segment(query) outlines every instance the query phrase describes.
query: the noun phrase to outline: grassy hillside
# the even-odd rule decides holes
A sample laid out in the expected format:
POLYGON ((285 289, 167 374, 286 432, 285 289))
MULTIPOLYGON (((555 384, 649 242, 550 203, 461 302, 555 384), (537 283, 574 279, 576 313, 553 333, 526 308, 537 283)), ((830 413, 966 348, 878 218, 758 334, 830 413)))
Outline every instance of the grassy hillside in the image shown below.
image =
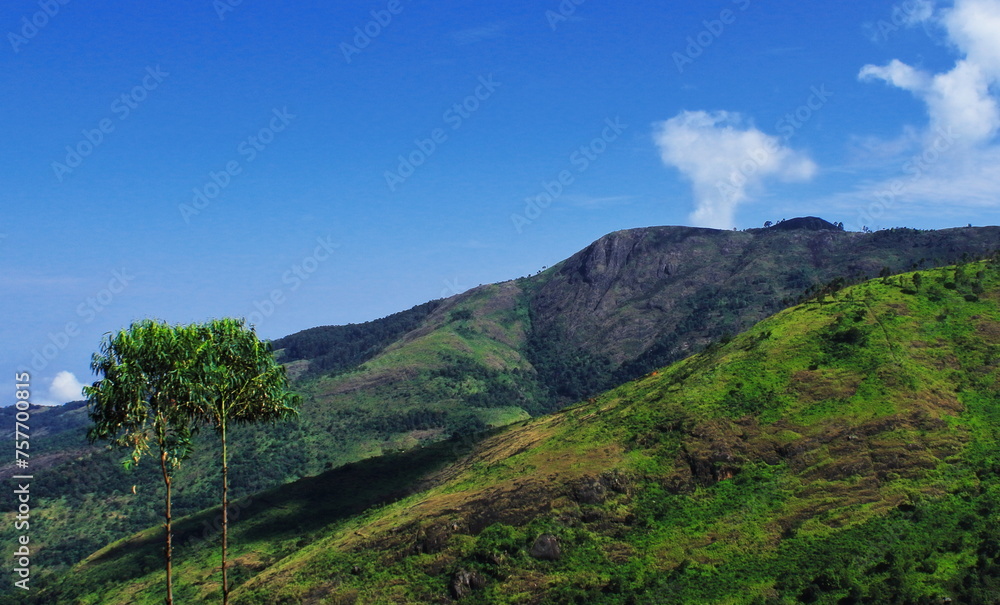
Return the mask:
MULTIPOLYGON (((776 315, 725 343, 557 414, 518 423, 479 443, 471 454, 442 468, 422 463, 433 449, 423 448, 388 462, 370 461, 294 484, 286 500, 248 509, 239 522, 236 603, 532 603, 903 603, 1000 603, 1000 324, 1000 263, 993 261, 885 278, 825 295, 776 315), (319 506, 324 489, 348 499, 319 506), (382 491, 374 477, 396 486, 382 491)), ((40 602, 158 603, 155 529, 97 553, 36 598, 40 602)), ((206 599, 218 592, 215 554, 209 543, 195 542, 178 551, 180 580, 190 598, 206 599)))

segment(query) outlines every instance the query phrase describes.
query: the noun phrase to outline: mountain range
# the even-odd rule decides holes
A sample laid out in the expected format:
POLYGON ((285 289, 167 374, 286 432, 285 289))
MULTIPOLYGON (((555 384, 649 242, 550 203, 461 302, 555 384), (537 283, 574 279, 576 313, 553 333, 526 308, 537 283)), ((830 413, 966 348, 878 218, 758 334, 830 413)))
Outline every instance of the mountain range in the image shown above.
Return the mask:
MULTIPOLYGON (((641 228, 613 233, 539 275, 486 286, 365 324, 314 328, 272 343, 304 398, 299 420, 274 427, 244 428, 234 438, 231 477, 245 516, 234 526, 232 542, 246 545, 236 562, 237 602, 544 602, 928 602, 955 596, 990 604, 995 537, 992 454, 1000 327, 995 263, 979 262, 1000 248, 1000 227, 850 233, 814 216, 742 232, 676 227, 641 228), (891 538, 902 530, 913 536, 912 553, 891 538), (822 566, 823 552, 837 552, 841 562, 822 566), (908 597, 883 601, 877 590, 908 597)), ((157 584, 158 485, 152 464, 129 474, 116 463, 120 456, 86 445, 86 412, 80 403, 35 412, 40 552, 47 602, 153 602, 157 584)), ((185 515, 177 542, 191 544, 179 567, 193 599, 213 594, 211 536, 197 541, 198 528, 213 517, 215 478, 208 461, 217 445, 207 436, 178 476, 175 509, 185 515)), ((9 528, 0 546, 12 545, 9 528)))

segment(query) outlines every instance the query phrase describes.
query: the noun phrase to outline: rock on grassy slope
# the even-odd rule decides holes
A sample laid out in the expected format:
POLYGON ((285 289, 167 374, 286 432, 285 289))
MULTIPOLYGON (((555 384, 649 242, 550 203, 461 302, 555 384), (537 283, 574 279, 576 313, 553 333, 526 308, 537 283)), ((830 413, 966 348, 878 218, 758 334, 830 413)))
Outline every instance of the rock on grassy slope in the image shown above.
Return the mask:
MULTIPOLYGON (((419 449, 390 463, 370 461, 332 472, 255 500, 237 525, 235 603, 850 603, 999 603, 1000 592, 1000 262, 991 261, 876 280, 820 297, 778 314, 733 339, 579 405, 502 430, 447 466, 440 465, 461 451, 419 449)), ((96 553, 40 598, 83 603, 155 603, 162 572, 156 570, 152 531, 96 553)), ((197 542, 178 552, 178 582, 192 599, 207 600, 218 592, 214 550, 197 542)))

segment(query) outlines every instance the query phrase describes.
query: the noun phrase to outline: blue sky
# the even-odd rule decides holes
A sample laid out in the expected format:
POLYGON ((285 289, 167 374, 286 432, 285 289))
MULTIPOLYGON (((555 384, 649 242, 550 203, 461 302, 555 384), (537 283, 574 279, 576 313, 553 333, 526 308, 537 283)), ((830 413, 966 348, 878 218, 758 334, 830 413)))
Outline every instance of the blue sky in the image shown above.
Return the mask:
POLYGON ((490 3, 466 1, 289 2, 188 0, 86 3, 79 0, 7 0, 0 9, 0 112, 5 117, 0 172, 3 217, 0 225, 2 377, 22 368, 33 371, 37 401, 61 402, 90 380, 89 359, 104 334, 145 316, 183 323, 221 316, 250 316, 264 337, 275 338, 313 326, 366 321, 475 286, 535 273, 616 229, 684 223, 723 228, 760 226, 764 221, 813 214, 857 228, 900 226, 930 228, 1000 223, 997 85, 1000 80, 1000 0, 769 3, 753 0, 703 2, 582 0, 490 3))

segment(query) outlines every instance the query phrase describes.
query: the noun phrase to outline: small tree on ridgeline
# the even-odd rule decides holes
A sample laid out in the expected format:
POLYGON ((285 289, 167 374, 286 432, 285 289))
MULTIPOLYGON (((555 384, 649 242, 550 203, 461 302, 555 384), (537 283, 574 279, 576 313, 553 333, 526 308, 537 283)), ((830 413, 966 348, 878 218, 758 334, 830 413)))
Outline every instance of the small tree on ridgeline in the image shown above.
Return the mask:
POLYGON ((104 377, 83 390, 88 399, 88 414, 94 425, 87 431, 90 442, 107 441, 113 447, 129 451, 128 467, 134 466, 155 447, 166 490, 165 501, 165 534, 166 604, 172 605, 172 523, 171 500, 173 474, 191 451, 192 410, 188 407, 193 386, 187 379, 191 363, 190 332, 185 329, 147 319, 106 338, 99 352, 93 355, 91 367, 95 374, 104 377))
POLYGON ((277 421, 295 415, 299 397, 288 390, 285 368, 274 360, 270 344, 260 341, 252 328, 248 328, 243 320, 221 319, 196 326, 198 346, 197 382, 200 386, 196 401, 198 418, 215 429, 221 438, 222 450, 222 575, 223 603, 228 604, 229 590, 227 568, 228 530, 228 458, 227 443, 229 427, 233 424, 252 424, 277 421))

